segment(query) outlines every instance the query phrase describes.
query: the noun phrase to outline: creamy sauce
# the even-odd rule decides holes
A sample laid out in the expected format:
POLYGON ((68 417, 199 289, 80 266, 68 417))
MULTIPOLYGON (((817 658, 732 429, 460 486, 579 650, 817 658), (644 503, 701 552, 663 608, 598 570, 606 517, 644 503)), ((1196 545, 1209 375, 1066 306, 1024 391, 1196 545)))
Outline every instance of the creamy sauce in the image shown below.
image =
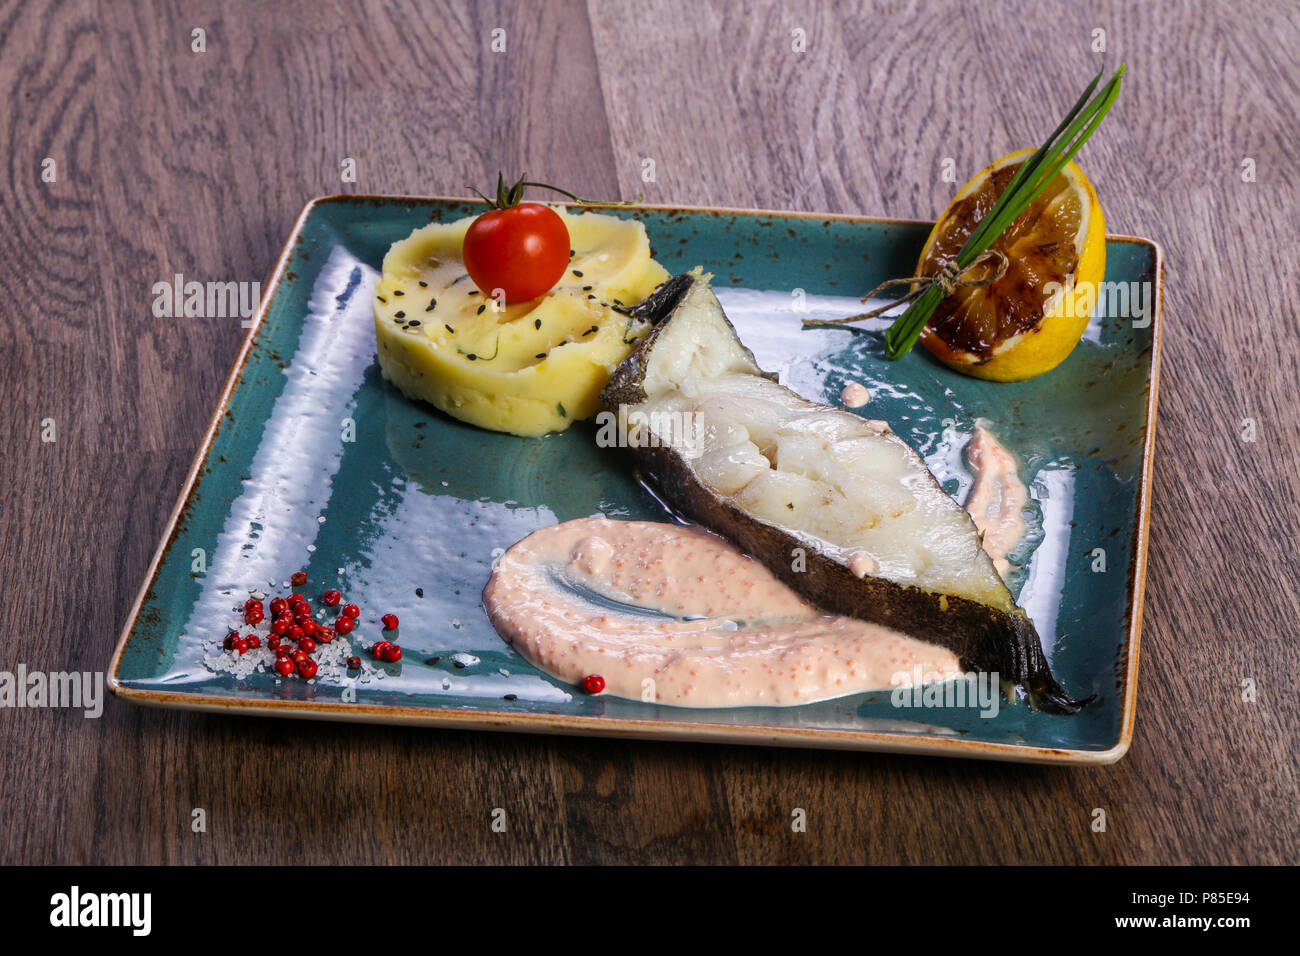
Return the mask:
POLYGON ((692 707, 789 706, 908 684, 915 669, 934 681, 946 681, 961 673, 957 658, 950 651, 878 625, 851 618, 826 615, 809 605, 763 567, 721 538, 701 529, 652 522, 618 521, 598 517, 574 520, 539 530, 511 547, 499 560, 484 593, 484 604, 497 630, 530 662, 561 680, 578 683, 591 674, 603 676, 609 695, 692 707))
POLYGON ((850 382, 843 387, 840 397, 843 405, 850 408, 858 408, 870 402, 870 392, 866 387, 856 382, 850 382))
POLYGON ((966 449, 966 459, 977 476, 965 506, 982 535, 984 549, 992 559, 1000 574, 1005 577, 1011 566, 1007 557, 1017 546, 1027 530, 1023 510, 1029 499, 1027 488, 1018 475, 1015 459, 982 424, 977 424, 972 438, 966 449))
POLYGON ((862 551, 856 551, 849 557, 848 564, 850 571, 858 577, 862 578, 869 574, 874 573, 877 569, 877 563, 870 555, 862 551))

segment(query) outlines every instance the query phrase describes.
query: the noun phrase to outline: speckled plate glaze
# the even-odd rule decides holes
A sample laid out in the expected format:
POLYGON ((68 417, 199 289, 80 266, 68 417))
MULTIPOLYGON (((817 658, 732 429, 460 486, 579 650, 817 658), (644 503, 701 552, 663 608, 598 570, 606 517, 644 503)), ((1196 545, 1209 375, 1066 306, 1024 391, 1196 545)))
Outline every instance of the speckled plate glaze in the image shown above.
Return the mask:
POLYGON ((919 450, 949 492, 963 501, 971 481, 961 453, 979 418, 1019 457, 1033 500, 1013 588, 1038 627, 1055 674, 1069 691, 1099 699, 1077 716, 1052 716, 1005 703, 993 719, 966 708, 896 708, 887 690, 794 708, 685 709, 589 695, 538 672, 501 640, 485 616, 479 596, 495 556, 537 527, 598 512, 614 517, 667 520, 618 451, 597 449, 587 424, 538 440, 476 430, 402 396, 384 382, 375 361, 372 286, 388 246, 422 224, 475 214, 482 206, 452 199, 334 196, 307 205, 286 245, 110 665, 110 687, 120 697, 150 705, 264 715, 488 729, 908 752, 1040 762, 1107 763, 1125 754, 1133 728, 1158 368, 1161 255, 1155 243, 1125 236, 1107 239, 1107 280, 1151 284, 1150 324, 1097 312, 1075 353, 1052 374, 1020 384, 989 384, 951 373, 918 349, 900 363, 883 359, 879 336, 836 329, 801 331, 799 317, 853 314, 857 295, 886 278, 910 274, 930 224, 842 216, 652 207, 617 212, 645 222, 657 257, 672 273, 704 264, 739 332, 763 365, 808 398, 832 402, 849 379, 866 384, 874 397, 860 413, 887 421, 919 450), (379 635, 382 613, 398 614, 405 660, 358 680, 277 681, 270 672, 238 677, 212 671, 204 662, 248 595, 304 569, 309 597, 337 587, 365 610, 351 641, 359 652, 379 635))

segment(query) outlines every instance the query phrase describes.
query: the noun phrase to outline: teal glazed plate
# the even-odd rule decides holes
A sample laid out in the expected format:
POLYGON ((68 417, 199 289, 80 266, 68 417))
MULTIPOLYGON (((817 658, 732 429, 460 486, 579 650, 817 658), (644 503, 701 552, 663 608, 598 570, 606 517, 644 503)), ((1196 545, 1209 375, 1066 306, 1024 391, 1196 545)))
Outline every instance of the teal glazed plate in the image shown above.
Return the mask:
POLYGON ((1025 514, 1031 531, 1016 554, 1011 588, 1036 625, 1056 678, 1071 694, 1098 698, 1076 716, 1050 715, 1004 700, 993 717, 971 707, 895 706, 887 690, 791 708, 693 709, 588 695, 533 668, 496 634, 482 607, 481 592, 501 551, 539 527, 600 512, 613 518, 671 520, 619 450, 597 448, 590 422, 538 440, 482 431, 401 396, 380 375, 375 353, 372 291, 387 247, 424 224, 477 214, 483 205, 455 199, 353 196, 319 198, 303 209, 277 265, 110 664, 113 693, 141 704, 241 714, 482 729, 905 752, 1036 762, 1108 764, 1125 754, 1133 734, 1157 390, 1162 266, 1159 246, 1141 238, 1108 237, 1106 279, 1137 293, 1125 315, 1119 296, 1105 297, 1074 354, 1053 372, 1028 382, 996 385, 957 375, 918 348, 900 362, 885 360, 879 334, 836 328, 801 330, 800 318, 850 316, 862 308, 856 296, 887 278, 910 275, 931 224, 845 216, 644 206, 603 212, 644 221, 656 258, 673 274, 702 264, 740 335, 762 365, 807 398, 833 404, 848 381, 865 384, 873 397, 858 413, 886 421, 918 450, 948 492, 963 502, 973 482, 962 452, 979 420, 1016 456, 1032 498, 1025 514), (363 609, 356 631, 328 649, 365 659, 361 673, 323 664, 316 680, 286 679, 221 653, 220 642, 248 596, 302 591, 319 609, 321 592, 337 588, 363 609), (399 616, 403 661, 377 665, 364 650, 382 634, 379 615, 399 616), (308 582, 290 589, 290 575, 302 571, 308 582))

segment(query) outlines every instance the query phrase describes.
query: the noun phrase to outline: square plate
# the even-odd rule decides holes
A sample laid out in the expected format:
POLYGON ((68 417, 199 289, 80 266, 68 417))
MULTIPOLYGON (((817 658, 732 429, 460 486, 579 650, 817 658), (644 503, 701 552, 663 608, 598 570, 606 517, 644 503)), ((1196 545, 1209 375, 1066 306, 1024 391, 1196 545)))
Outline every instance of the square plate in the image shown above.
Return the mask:
POLYGON ((388 246, 421 225, 478 213, 482 204, 451 199, 336 195, 311 202, 297 219, 109 666, 112 692, 141 704, 251 714, 488 729, 910 752, 1041 762, 1106 763, 1122 757, 1132 737, 1155 417, 1162 270, 1160 249, 1147 239, 1108 237, 1106 280, 1148 292, 1146 318, 1108 315, 1109 300, 1100 304, 1079 347, 1056 371, 1029 382, 997 385, 954 374, 918 348, 900 363, 883 359, 879 337, 835 329, 800 330, 801 316, 853 314, 860 293, 888 277, 910 275, 931 224, 844 216, 645 206, 611 212, 644 221, 657 259, 674 274, 700 264, 714 273, 720 300, 760 363, 805 397, 833 404, 843 383, 860 380, 874 396, 862 412, 885 420, 921 453, 947 491, 963 501, 971 482, 961 454, 975 421, 982 418, 1018 457, 1031 494, 1030 532, 1011 587, 1038 627, 1054 674, 1073 695, 1100 697, 1076 716, 1054 716, 1005 703, 992 719, 963 708, 896 708, 886 690, 792 708, 687 709, 585 694, 534 669, 495 634, 479 599, 496 554, 539 527, 601 511, 612 517, 667 520, 618 449, 597 449, 589 422, 538 440, 474 429, 404 397, 382 379, 375 356, 372 288, 388 246), (350 639, 358 653, 379 634, 378 614, 397 613, 405 659, 352 677, 324 669, 313 683, 207 666, 250 591, 283 592, 295 570, 307 571, 309 596, 336 587, 367 611, 350 639))

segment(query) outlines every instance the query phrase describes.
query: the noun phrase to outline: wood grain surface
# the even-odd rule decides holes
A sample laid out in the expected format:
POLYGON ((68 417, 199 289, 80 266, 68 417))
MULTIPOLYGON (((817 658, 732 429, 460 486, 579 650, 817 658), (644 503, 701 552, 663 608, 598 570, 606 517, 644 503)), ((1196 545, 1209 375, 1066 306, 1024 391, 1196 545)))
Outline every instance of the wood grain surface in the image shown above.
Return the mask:
POLYGON ((593 195, 642 196, 649 201, 934 218, 956 188, 939 177, 948 157, 962 181, 992 158, 1039 141, 1101 62, 1129 66, 1122 100, 1080 159, 1101 194, 1111 231, 1153 237, 1166 251, 1165 339, 1136 739, 1122 763, 1099 769, 1019 766, 937 759, 265 721, 145 709, 110 699, 100 720, 61 710, 0 710, 0 863, 478 862, 489 863, 1238 863, 1299 861, 1300 402, 1297 185, 1300 17, 1294 2, 900 3, 566 2, 524 4, 12 1, 0 4, 0 346, 0 580, 5 618, 0 669, 103 670, 244 332, 237 319, 154 319, 152 285, 177 273, 202 280, 263 281, 298 211, 313 196, 338 192, 454 194, 513 169, 593 195), (190 832, 194 807, 207 810, 208 832, 190 832), (508 831, 492 832, 492 808, 507 808, 508 831), (807 810, 808 832, 791 832, 793 808, 807 810), (356 159, 357 183, 339 181, 344 158, 356 159), (1107 811, 1107 832, 1090 830, 1094 807, 1107 811), (489 50, 493 29, 505 29, 506 52, 489 50), (206 30, 206 53, 191 51, 193 29, 206 30), (1258 701, 1242 701, 1242 679, 1256 681, 1258 701), (55 419, 57 441, 40 440, 45 418, 55 419), (793 52, 793 29, 806 31, 807 51, 793 52), (41 181, 45 158, 55 159, 56 182, 41 181), (656 181, 642 182, 643 160, 655 161, 656 181), (1096 29, 1105 30, 1106 54, 1092 51, 1096 29))

